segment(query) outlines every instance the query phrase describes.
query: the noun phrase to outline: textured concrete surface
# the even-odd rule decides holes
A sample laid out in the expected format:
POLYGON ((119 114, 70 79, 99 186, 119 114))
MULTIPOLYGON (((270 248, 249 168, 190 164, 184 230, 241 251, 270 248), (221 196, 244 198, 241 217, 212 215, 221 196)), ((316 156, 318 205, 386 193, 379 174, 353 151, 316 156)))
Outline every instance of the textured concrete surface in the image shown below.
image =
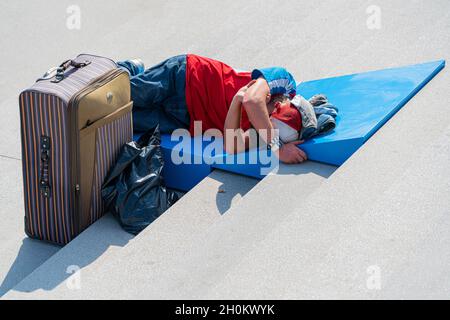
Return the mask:
POLYGON ((60 249, 58 247, 38 241, 29 239, 25 236, 23 222, 23 209, 21 164, 18 160, 0 156, 0 175, 1 179, 0 190, 0 218, 1 216, 0 229, 0 297, 30 273, 42 263, 60 249))
MULTIPOLYGON (((68 290, 64 282, 56 282, 46 289, 38 279, 53 264, 42 265, 5 298, 107 298, 111 297, 160 298, 448 298, 450 260, 447 254, 449 214, 448 190, 449 154, 448 124, 450 119, 446 102, 450 100, 448 71, 444 70, 345 164, 329 177, 332 169, 315 164, 287 169, 294 174, 268 177, 218 221, 209 220, 209 215, 199 211, 202 197, 192 196, 184 213, 192 220, 181 219, 181 213, 167 215, 167 223, 162 220, 120 250, 108 252, 83 267, 81 290, 68 290), (381 290, 369 290, 367 269, 380 271, 381 290), (315 180, 318 187, 306 192, 301 185, 315 180)), ((6 61, 0 81, 0 104, 4 113, 0 120, 0 146, 2 181, 2 205, 0 278, 4 278, 2 290, 7 290, 57 250, 40 243, 30 251, 34 262, 13 263, 23 240, 21 186, 20 169, 19 124, 17 106, 17 93, 52 65, 80 52, 92 52, 117 58, 142 57, 148 66, 176 53, 191 52, 216 58, 243 69, 250 69, 254 66, 284 65, 300 80, 309 80, 323 77, 450 58, 450 2, 446 0, 424 1, 379 0, 267 1, 146 1, 75 1, 81 7, 82 23, 80 31, 65 28, 66 8, 74 2, 50 0, 45 6, 38 2, 7 0, 0 4, 2 61, 6 61), (377 5, 381 10, 381 30, 372 30, 367 27, 367 7, 377 5)))
MULTIPOLYGON (((148 292, 148 283, 157 285, 159 277, 171 274, 178 269, 178 263, 193 256, 192 247, 199 245, 216 256, 225 246, 230 253, 239 256, 246 255, 267 233, 284 219, 284 215, 297 206, 295 202, 286 203, 281 197, 268 200, 267 194, 273 193, 273 184, 280 186, 278 192, 289 193, 292 187, 304 191, 297 199, 301 201, 333 173, 335 168, 330 166, 308 163, 300 166, 282 166, 278 175, 267 177, 245 196, 244 200, 234 204, 224 217, 219 219, 223 206, 211 203, 216 193, 218 202, 235 195, 238 190, 242 193, 253 187, 257 180, 252 180, 216 170, 199 185, 183 198, 125 248, 116 253, 100 260, 82 271, 82 286, 77 290, 72 290, 64 283, 50 291, 37 291, 32 294, 44 298, 60 299, 131 298, 139 299, 148 298, 163 298, 174 290, 178 290, 186 284, 183 280, 172 285, 168 282, 161 284, 166 289, 148 292), (265 209, 271 201, 270 207, 277 204, 284 209, 277 212, 265 209), (202 242, 208 235, 214 237, 214 241, 202 242), (232 232, 220 232, 225 228, 232 228, 232 232), (295 178, 295 184, 288 183, 295 178), (226 193, 217 193, 219 189, 226 193), (126 269, 126 276, 122 275, 126 269)), ((23 281, 8 294, 5 298, 14 298, 29 297, 21 293, 33 290, 38 282, 46 282, 53 278, 51 259, 23 281)), ((231 264, 235 261, 231 259, 222 261, 221 267, 231 264)), ((223 273, 218 273, 214 275, 221 278, 223 273)), ((230 207, 228 198, 225 207, 230 207)))
MULTIPOLYGON (((178 255, 182 252, 185 245, 200 235, 232 207, 239 203, 245 194, 258 183, 258 180, 239 176, 218 170, 213 172, 158 219, 129 243, 131 236, 122 230, 112 217, 108 216, 100 220, 44 263, 11 291, 9 297, 25 295, 30 292, 44 296, 54 295, 56 292, 67 291, 81 298, 87 298, 85 291, 96 279, 100 279, 99 274, 109 273, 116 278, 118 272, 123 273, 120 277, 135 273, 144 272, 145 264, 134 265, 138 270, 132 268, 126 269, 119 266, 122 262, 136 255, 146 257, 149 265, 164 261, 178 255), (67 273, 67 267, 77 266, 82 283, 80 289, 73 291, 71 273, 67 273), (118 265, 120 269, 114 269, 118 265), (121 247, 126 246, 127 250, 121 247)), ((110 288, 105 291, 95 293, 98 298, 109 298, 110 288)), ((121 287, 116 292, 122 292, 121 287)), ((101 285, 105 289, 110 287, 101 285)), ((58 294, 57 299, 62 297, 58 294)))
MULTIPOLYGON (((43 262, 37 269, 30 273, 29 277, 39 277, 39 281, 35 282, 30 286, 22 290, 30 292, 40 290, 51 290, 71 276, 76 271, 82 270, 94 262, 101 261, 129 243, 133 239, 132 235, 124 231, 117 222, 111 215, 106 215, 95 223, 67 245, 43 262), (45 272, 39 274, 39 270, 45 270, 45 272)), ((21 290, 19 285, 16 290, 21 290)))
POLYGON ((368 198, 365 192, 356 192, 364 186, 359 183, 351 187, 356 195, 351 204, 338 202, 337 199, 348 193, 335 190, 351 189, 344 184, 349 183, 338 174, 333 183, 326 186, 309 199, 308 203, 299 207, 296 211, 297 215, 286 221, 279 227, 273 229, 270 235, 248 256, 234 265, 232 270, 218 282, 204 287, 205 291, 185 292, 181 297, 244 299, 248 298, 271 299, 277 298, 292 299, 313 298, 330 299, 449 299, 450 278, 448 272, 450 257, 447 249, 450 243, 448 232, 450 221, 449 199, 444 195, 450 191, 449 173, 450 147, 450 127, 422 151, 412 166, 402 172, 395 181, 381 190, 374 190, 377 196, 368 198), (329 211, 319 199, 325 197, 332 203, 340 203, 329 211), (371 280, 374 271, 380 282, 380 287, 373 286, 371 280))

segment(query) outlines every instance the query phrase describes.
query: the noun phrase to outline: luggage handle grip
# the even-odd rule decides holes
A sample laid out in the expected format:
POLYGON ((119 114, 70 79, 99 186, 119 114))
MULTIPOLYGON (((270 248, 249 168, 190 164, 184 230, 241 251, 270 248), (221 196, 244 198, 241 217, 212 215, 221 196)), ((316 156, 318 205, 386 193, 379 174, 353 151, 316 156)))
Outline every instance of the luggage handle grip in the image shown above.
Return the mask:
POLYGON ((81 62, 78 62, 70 59, 61 63, 59 67, 54 67, 48 70, 43 76, 39 78, 36 82, 43 80, 47 80, 52 78, 55 77, 51 82, 55 83, 59 83, 61 81, 65 78, 65 72, 68 68, 72 66, 74 68, 79 69, 91 64, 91 61, 86 60, 81 62))
POLYGON ((91 62, 87 60, 86 60, 82 62, 78 62, 70 59, 65 61, 59 66, 60 69, 61 67, 64 72, 66 70, 71 66, 75 68, 81 68, 86 66, 90 64, 91 62))

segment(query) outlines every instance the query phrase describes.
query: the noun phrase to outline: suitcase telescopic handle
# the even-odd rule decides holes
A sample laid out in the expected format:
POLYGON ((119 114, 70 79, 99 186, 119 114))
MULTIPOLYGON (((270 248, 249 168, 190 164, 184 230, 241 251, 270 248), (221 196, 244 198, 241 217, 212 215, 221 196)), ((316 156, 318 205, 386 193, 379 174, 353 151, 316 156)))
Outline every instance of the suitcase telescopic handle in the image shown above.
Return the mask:
POLYGON ((82 68, 90 64, 92 62, 87 60, 80 62, 73 60, 69 59, 61 63, 59 67, 54 67, 48 70, 43 76, 38 79, 37 80, 37 81, 46 80, 50 79, 54 77, 54 78, 51 82, 55 83, 59 83, 61 81, 65 78, 65 71, 70 67, 72 67, 78 69, 82 68))

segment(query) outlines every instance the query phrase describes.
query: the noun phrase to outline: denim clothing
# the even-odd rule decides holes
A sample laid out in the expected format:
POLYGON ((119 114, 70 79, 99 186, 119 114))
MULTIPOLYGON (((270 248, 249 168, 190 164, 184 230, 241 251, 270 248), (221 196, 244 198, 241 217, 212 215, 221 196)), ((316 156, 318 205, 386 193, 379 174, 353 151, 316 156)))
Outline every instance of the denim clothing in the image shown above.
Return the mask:
POLYGON ((327 133, 332 130, 336 127, 336 123, 335 118, 329 115, 323 114, 321 114, 317 119, 317 126, 318 124, 317 130, 314 135, 324 134, 327 133))
POLYGON ((333 117, 334 118, 336 118, 338 114, 338 108, 333 105, 329 103, 325 103, 325 104, 317 106, 313 106, 314 108, 315 113, 317 117, 321 115, 329 115, 333 117))
POLYGON ((332 130, 336 127, 336 122, 335 118, 337 117, 339 111, 337 107, 333 105, 328 102, 328 98, 323 94, 319 94, 312 97, 309 101, 313 106, 317 119, 318 124, 317 131, 315 135, 327 133, 332 130))
POLYGON ((129 60, 117 62, 117 65, 123 69, 125 69, 130 75, 130 77, 145 72, 143 62, 138 59, 132 59, 134 60, 129 60))
POLYGON ((338 108, 328 102, 328 98, 322 94, 314 96, 308 101, 300 95, 295 96, 291 101, 292 104, 297 107, 302 117, 302 130, 300 133, 300 139, 308 139, 318 135, 328 133, 336 127, 336 118, 338 114, 338 108))
POLYGON ((318 106, 324 104, 328 102, 328 100, 326 96, 322 94, 317 94, 310 98, 309 101, 310 102, 312 106, 318 106))
POLYGON ((317 118, 315 114, 314 109, 310 102, 306 100, 303 96, 297 95, 291 100, 291 104, 295 106, 300 113, 302 121, 302 128, 300 132, 300 139, 307 139, 313 136, 317 129, 317 118))
POLYGON ((140 73, 134 64, 129 61, 118 62, 118 66, 129 72, 130 76, 131 90, 131 98, 134 102, 133 109, 133 124, 135 133, 142 133, 159 125, 160 133, 170 133, 179 128, 189 128, 190 120, 185 96, 186 76, 186 55, 180 55, 168 59, 140 73))

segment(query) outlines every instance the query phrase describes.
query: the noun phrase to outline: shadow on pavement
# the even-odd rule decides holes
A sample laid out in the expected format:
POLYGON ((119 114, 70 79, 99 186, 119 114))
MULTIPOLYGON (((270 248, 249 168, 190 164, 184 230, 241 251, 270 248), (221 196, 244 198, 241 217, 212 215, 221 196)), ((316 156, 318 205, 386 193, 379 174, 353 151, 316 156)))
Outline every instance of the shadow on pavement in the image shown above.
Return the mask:
POLYGON ((12 288, 16 291, 25 292, 31 292, 39 289, 48 290, 52 290, 63 282, 73 274, 74 270, 80 270, 92 263, 108 251, 111 246, 121 247, 125 246, 134 236, 122 230, 120 226, 111 215, 108 214, 96 222, 71 242, 62 248, 57 247, 26 238, 23 243, 18 255, 0 287, 0 295, 2 295, 12 288), (47 249, 47 255, 44 254, 42 249, 36 249, 45 245, 55 249, 54 253, 47 249), (26 277, 26 281, 20 281, 26 277), (45 261, 49 259, 47 263, 45 261))
POLYGON ((220 186, 217 192, 216 200, 217 208, 221 215, 225 214, 231 207, 232 202, 235 196, 239 195, 243 197, 260 181, 256 179, 248 178, 254 180, 254 184, 246 184, 242 186, 238 192, 233 186, 234 183, 230 183, 230 182, 225 180, 220 186))
POLYGON ((28 238, 24 238, 23 240, 17 256, 10 268, 10 269, 0 285, 0 297, 4 295, 8 291, 19 283, 24 278, 27 276, 43 263, 57 252, 60 248, 59 246, 53 245, 28 238))
POLYGON ((221 215, 225 214, 230 208, 232 204, 233 199, 238 195, 244 197, 260 180, 255 179, 251 178, 247 178, 232 176, 234 178, 230 180, 230 176, 226 176, 226 178, 222 179, 217 179, 222 183, 218 189, 216 197, 216 204, 219 211, 221 215), (235 178, 243 180, 236 182, 235 178), (236 184, 240 184, 237 188, 236 184))
MULTIPOLYGON (((230 208, 234 197, 239 194, 243 197, 253 188, 262 180, 260 180, 248 177, 245 178, 241 177, 242 181, 238 182, 235 180, 240 178, 237 175, 228 176, 219 177, 215 176, 214 178, 222 183, 217 193, 216 200, 217 208, 222 215, 227 212, 230 208), (238 183, 239 187, 236 187, 238 183)), ((302 164, 292 165, 279 164, 280 165, 276 174, 281 175, 289 175, 296 176, 300 179, 302 175, 311 174, 315 174, 328 179, 335 171, 337 167, 332 166, 315 162, 308 161, 302 164)), ((222 171, 215 168, 215 171, 222 171)))
POLYGON ((280 164, 279 168, 277 172, 278 175, 288 175, 299 176, 307 174, 315 174, 327 179, 339 168, 337 167, 313 161, 306 161, 305 163, 292 165, 280 164))

